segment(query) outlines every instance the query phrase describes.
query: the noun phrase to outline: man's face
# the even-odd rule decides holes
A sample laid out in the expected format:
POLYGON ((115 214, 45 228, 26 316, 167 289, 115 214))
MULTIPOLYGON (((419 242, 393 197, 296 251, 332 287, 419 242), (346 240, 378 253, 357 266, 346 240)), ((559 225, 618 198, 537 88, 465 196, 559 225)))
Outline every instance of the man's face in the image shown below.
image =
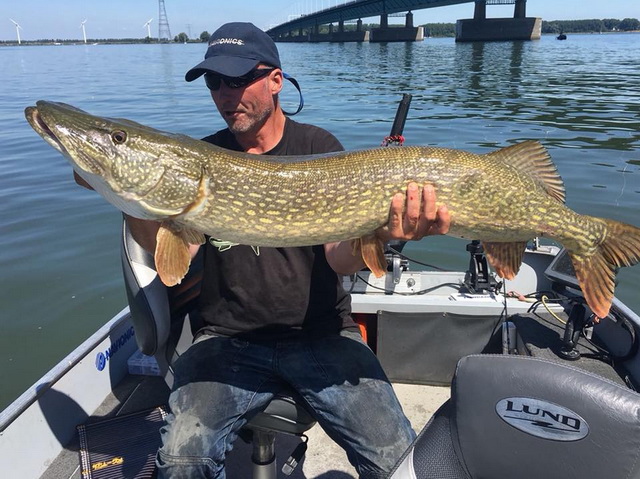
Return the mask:
MULTIPOLYGON (((282 73, 276 69, 244 87, 232 88, 221 80, 219 89, 210 91, 213 100, 219 112, 233 134, 244 134, 257 132, 273 112, 275 108, 274 95, 278 93, 281 87, 282 73)), ((267 68, 259 65, 258 69, 267 68)))

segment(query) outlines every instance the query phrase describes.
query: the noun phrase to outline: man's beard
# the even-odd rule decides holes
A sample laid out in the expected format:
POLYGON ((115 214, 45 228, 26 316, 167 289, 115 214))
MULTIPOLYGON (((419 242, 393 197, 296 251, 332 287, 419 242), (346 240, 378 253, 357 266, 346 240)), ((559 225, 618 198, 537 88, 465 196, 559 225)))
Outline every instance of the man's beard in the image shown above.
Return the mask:
POLYGON ((228 120, 227 123, 230 131, 234 134, 245 134, 254 131, 258 131, 261 126, 265 123, 266 119, 270 116, 273 111, 273 108, 265 108, 256 115, 249 115, 245 114, 243 118, 232 120, 228 120))

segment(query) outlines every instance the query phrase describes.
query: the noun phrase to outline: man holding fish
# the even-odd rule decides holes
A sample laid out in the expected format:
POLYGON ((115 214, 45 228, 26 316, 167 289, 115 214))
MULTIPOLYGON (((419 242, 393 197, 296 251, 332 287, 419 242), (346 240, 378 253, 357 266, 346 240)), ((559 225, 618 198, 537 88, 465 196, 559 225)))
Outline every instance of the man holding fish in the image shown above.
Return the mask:
MULTIPOLYGON (((343 241, 314 246, 275 248, 240 245, 207 237, 204 245, 190 245, 191 257, 204 247, 204 272, 199 309, 202 324, 193 344, 175 365, 175 383, 170 398, 171 416, 162 431, 163 445, 156 456, 160 477, 224 477, 224 458, 245 421, 265 406, 282 386, 293 387, 304 399, 323 428, 345 451, 361 478, 384 478, 415 436, 393 390, 374 353, 366 346, 351 315, 350 297, 343 289, 339 275, 354 273, 364 267, 359 241, 343 241)), ((231 150, 267 155, 303 155, 343 150, 338 140, 325 130, 296 122, 286 117, 277 98, 285 79, 275 43, 268 35, 249 23, 232 23, 221 26, 211 37, 205 60, 186 73, 187 82, 203 76, 212 98, 228 128, 203 140, 231 150)), ((396 194, 391 201, 388 224, 376 231, 377 241, 418 240, 427 235, 448 233, 449 217, 446 207, 437 208, 434 189, 410 183, 405 194, 396 194)), ((155 251, 160 223, 126 216, 133 235, 150 253, 155 251)), ((259 191, 245 191, 248 201, 261 201, 259 191)), ((77 175, 78 183, 90 186, 77 175)))
POLYGON ((202 140, 164 132, 131 121, 98 117, 66 104, 41 100, 24 110, 31 128, 70 161, 83 182, 129 216, 129 226, 140 243, 154 253, 155 267, 165 286, 180 283, 198 246, 204 248, 204 275, 198 313, 202 320, 194 345, 176 363, 176 383, 170 399, 172 412, 157 459, 163 477, 224 477, 224 457, 246 419, 265 405, 282 385, 293 386, 307 401, 320 425, 344 448, 361 477, 383 477, 414 435, 375 356, 363 342, 350 315, 350 301, 337 275, 354 272, 366 264, 377 277, 387 272, 382 245, 388 239, 419 239, 428 234, 444 234, 481 241, 487 260, 499 277, 513 280, 520 267, 528 240, 543 236, 560 242, 567 250, 587 306, 597 318, 606 318, 612 305, 617 270, 640 262, 640 228, 614 220, 580 214, 565 205, 565 186, 545 147, 536 141, 526 141, 481 155, 456 149, 411 146, 343 152, 340 143, 326 131, 285 118, 277 99, 285 78, 274 42, 251 24, 227 24, 213 35, 204 61, 186 73, 189 82, 203 75, 212 97, 228 128, 202 140))

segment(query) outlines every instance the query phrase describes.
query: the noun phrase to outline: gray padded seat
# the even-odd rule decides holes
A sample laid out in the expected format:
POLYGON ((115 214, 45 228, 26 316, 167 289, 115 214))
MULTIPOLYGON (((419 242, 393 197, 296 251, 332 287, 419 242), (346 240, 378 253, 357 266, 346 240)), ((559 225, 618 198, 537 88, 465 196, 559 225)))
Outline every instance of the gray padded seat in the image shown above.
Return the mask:
POLYGON ((452 385, 451 398, 435 414, 397 466, 391 478, 442 479, 555 479, 640 479, 640 394, 567 363, 562 363, 522 356, 496 355, 475 355, 462 358, 458 363, 452 385))

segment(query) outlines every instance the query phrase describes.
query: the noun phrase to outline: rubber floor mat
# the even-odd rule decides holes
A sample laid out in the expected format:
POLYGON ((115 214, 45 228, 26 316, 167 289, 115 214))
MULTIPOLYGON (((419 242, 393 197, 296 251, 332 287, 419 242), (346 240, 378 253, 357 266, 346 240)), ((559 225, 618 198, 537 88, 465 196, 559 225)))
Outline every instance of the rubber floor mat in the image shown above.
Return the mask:
POLYGON ((152 409, 78 426, 80 463, 82 479, 136 479, 153 478, 155 474, 155 455, 161 444, 160 429, 168 412, 166 406, 160 406, 152 409))

